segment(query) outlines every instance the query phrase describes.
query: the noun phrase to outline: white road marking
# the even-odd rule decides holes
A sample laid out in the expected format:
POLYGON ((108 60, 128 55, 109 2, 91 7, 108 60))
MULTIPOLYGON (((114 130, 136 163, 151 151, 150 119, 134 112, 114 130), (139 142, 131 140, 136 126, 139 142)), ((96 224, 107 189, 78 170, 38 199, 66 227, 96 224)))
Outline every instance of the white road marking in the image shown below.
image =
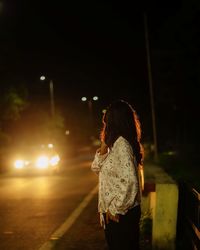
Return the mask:
POLYGON ((89 203, 97 192, 98 188, 98 184, 97 186, 91 190, 91 191, 83 200, 79 205, 71 214, 59 228, 51 235, 49 240, 44 243, 39 249, 40 250, 50 250, 54 249, 54 247, 59 239, 66 233, 77 219, 84 209, 89 203))

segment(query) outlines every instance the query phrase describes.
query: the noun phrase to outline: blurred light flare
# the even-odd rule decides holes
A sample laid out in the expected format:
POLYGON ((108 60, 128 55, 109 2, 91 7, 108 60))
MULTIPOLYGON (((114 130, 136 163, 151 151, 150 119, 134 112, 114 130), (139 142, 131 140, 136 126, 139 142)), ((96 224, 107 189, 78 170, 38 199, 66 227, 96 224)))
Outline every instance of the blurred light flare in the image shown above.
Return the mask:
POLYGON ((43 75, 41 77, 40 75, 40 80, 43 81, 47 78, 43 75))
POLYGON ((70 131, 68 130, 66 130, 65 134, 68 135, 70 134, 70 131))
POLYGON ((60 160, 60 157, 57 155, 56 155, 50 159, 49 162, 50 165, 53 166, 57 165, 60 160))
MULTIPOLYGON (((58 165, 59 161, 60 161, 60 159, 59 155, 55 155, 50 158, 48 156, 42 155, 38 157, 35 162, 34 166, 38 169, 46 169, 51 166, 53 167, 54 166, 58 165)), ((16 159, 18 160, 14 161, 14 165, 15 169, 22 169, 26 166, 30 164, 30 163, 31 162, 20 159, 16 159)))
POLYGON ((40 169, 43 169, 48 168, 49 162, 49 160, 47 156, 42 156, 38 157, 38 158, 36 162, 36 167, 40 169))
POLYGON ((22 169, 25 165, 25 161, 21 160, 19 160, 19 159, 15 161, 14 165, 16 169, 22 169))
POLYGON ((81 100, 83 101, 87 101, 87 98, 86 97, 82 97, 81 100))
MULTIPOLYGON (((93 101, 96 101, 100 98, 98 96, 94 96, 91 98, 93 101)), ((80 99, 84 102, 88 100, 88 98, 84 96, 85 97, 83 97, 80 99)))
POLYGON ((94 96, 93 99, 95 101, 97 101, 99 99, 98 96, 94 96))

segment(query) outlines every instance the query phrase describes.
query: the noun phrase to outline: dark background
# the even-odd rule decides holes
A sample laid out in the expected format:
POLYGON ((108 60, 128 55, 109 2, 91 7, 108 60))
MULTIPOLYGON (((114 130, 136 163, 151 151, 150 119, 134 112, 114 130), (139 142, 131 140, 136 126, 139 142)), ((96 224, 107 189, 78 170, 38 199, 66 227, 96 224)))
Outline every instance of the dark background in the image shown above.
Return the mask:
POLYGON ((112 101, 118 98, 124 99, 130 102, 138 113, 142 124, 144 142, 153 142, 152 130, 151 111, 144 30, 144 12, 147 16, 150 52, 158 141, 159 150, 179 149, 189 150, 197 155, 199 151, 198 134, 199 94, 198 90, 200 58, 199 51, 199 43, 200 5, 197 0, 164 1, 160 2, 152 1, 145 1, 138 3, 126 1, 13 1, 0 0, 0 84, 4 90, 10 86, 14 86, 21 93, 29 105, 21 114, 17 122, 12 122, 13 126, 4 125, 4 128, 21 133, 25 126, 31 128, 38 122, 33 114, 42 110, 49 114, 49 81, 53 79, 56 111, 62 113, 63 123, 63 129, 74 131, 74 135, 86 133, 88 117, 87 103, 81 103, 81 97, 86 96, 90 98, 95 95, 99 96, 99 102, 93 102, 93 112, 95 127, 94 135, 98 136, 101 125, 102 110, 112 101), (40 75, 46 75, 46 81, 40 82, 40 75))

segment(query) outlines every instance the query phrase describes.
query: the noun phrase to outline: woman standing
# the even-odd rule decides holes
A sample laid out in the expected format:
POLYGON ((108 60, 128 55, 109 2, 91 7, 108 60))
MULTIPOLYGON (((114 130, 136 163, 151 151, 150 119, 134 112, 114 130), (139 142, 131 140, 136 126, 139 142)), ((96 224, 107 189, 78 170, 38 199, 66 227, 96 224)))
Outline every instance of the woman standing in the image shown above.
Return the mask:
POLYGON ((141 138, 141 129, 139 120, 136 113, 130 104, 122 100, 118 100, 110 105, 104 114, 103 119, 103 128, 101 134, 101 146, 96 153, 91 168, 95 172, 99 174, 99 197, 98 210, 100 214, 100 218, 101 224, 104 228, 106 241, 110 250, 139 250, 139 225, 141 213, 141 209, 140 205, 141 201, 141 190, 143 177, 140 175, 143 164, 143 149, 140 142, 141 138))

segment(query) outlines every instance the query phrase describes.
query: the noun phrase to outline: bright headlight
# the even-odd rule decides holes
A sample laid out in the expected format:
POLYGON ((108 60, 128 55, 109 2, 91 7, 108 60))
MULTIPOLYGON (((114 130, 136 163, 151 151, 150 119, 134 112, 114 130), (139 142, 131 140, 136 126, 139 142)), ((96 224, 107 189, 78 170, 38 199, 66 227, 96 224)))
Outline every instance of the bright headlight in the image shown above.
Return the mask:
POLYGON ((24 167, 25 163, 25 161, 21 160, 16 160, 14 163, 15 168, 18 169, 22 169, 24 167))
POLYGON ((56 155, 52 157, 49 162, 50 164, 50 165, 54 166, 57 165, 60 159, 58 155, 56 155))
POLYGON ((42 156, 38 157, 38 158, 36 162, 36 167, 42 169, 48 168, 49 162, 49 160, 47 156, 42 156))

